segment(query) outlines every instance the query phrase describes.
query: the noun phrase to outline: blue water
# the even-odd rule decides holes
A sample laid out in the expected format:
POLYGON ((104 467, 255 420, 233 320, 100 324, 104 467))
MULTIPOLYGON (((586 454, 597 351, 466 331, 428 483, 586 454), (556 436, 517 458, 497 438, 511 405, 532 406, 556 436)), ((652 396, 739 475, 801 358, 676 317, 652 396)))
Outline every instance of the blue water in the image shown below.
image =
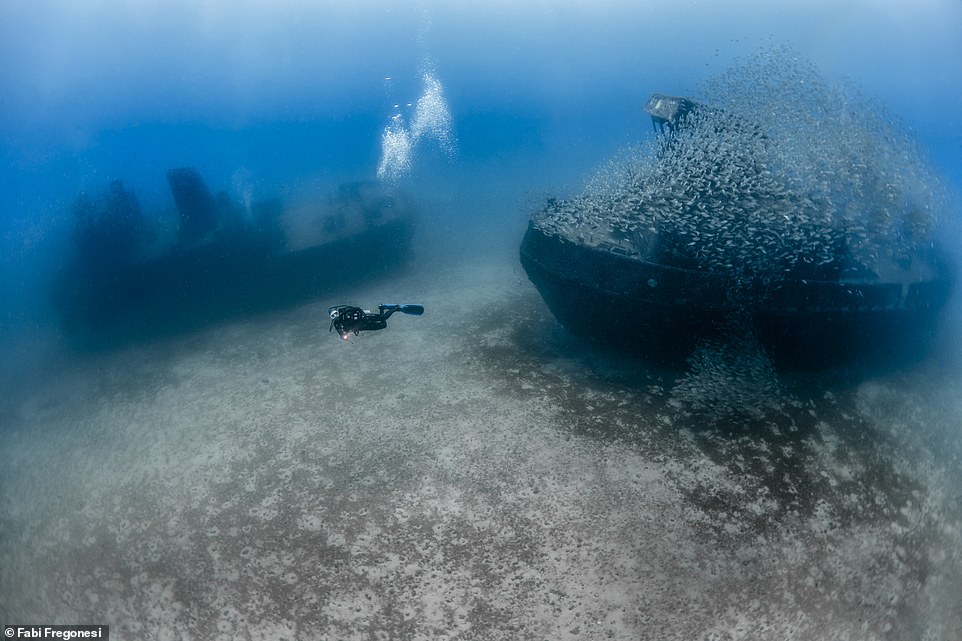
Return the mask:
POLYGON ((521 8, 507 3, 286 2, 276 7, 256 3, 185 2, 87 6, 68 2, 4 3, 0 14, 0 246, 0 332, 6 345, 24 331, 45 331, 55 325, 49 309, 48 282, 59 267, 73 222, 68 208, 79 192, 99 193, 115 178, 134 191, 147 214, 172 207, 163 172, 175 166, 196 166, 214 190, 226 189, 234 199, 264 198, 331 189, 344 180, 375 179, 384 157, 383 136, 394 122, 411 129, 426 77, 437 79, 449 117, 446 142, 423 135, 398 179, 433 210, 434 241, 514 245, 528 206, 542 194, 575 192, 591 169, 620 148, 653 135, 641 107, 652 91, 691 96, 702 82, 761 49, 785 46, 816 65, 827 82, 850 82, 914 132, 923 149, 952 190, 962 189, 962 76, 956 66, 962 55, 962 9, 957 2, 934 0, 909 10, 892 1, 866 1, 857 3, 731 3, 667 2, 539 3, 521 8))
POLYGON ((112 179, 122 179, 148 215, 172 207, 163 172, 177 166, 196 166, 214 191, 225 189, 236 200, 323 192, 346 180, 374 179, 384 158, 383 136, 393 123, 411 130, 428 76, 438 82, 449 118, 445 142, 429 132, 418 141, 397 181, 425 203, 437 248, 422 242, 422 251, 463 251, 463 244, 516 246, 528 209, 541 195, 577 192, 586 175, 615 150, 652 136, 642 105, 653 91, 692 96, 702 82, 757 51, 785 45, 816 66, 828 82, 850 81, 914 131, 924 150, 952 189, 962 188, 962 76, 956 66, 962 55, 962 9, 957 2, 933 0, 911 10, 879 0, 854 3, 730 3, 668 2, 538 3, 520 8, 508 3, 285 2, 276 7, 256 2, 158 3, 121 5, 62 2, 4 3, 0 12, 0 242, 0 341, 15 346, 19 336, 56 329, 49 305, 49 281, 60 267, 73 222, 69 209, 78 192, 101 193, 112 179))

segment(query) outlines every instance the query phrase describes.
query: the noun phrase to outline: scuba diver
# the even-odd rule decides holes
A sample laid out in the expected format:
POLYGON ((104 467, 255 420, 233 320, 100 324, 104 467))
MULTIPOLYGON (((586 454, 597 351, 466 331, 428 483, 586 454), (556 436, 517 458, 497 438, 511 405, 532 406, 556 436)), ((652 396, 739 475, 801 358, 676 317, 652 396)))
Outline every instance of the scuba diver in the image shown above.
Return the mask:
POLYGON ((368 331, 384 329, 387 325, 387 320, 393 313, 398 311, 413 316, 420 316, 424 311, 423 306, 410 304, 379 304, 377 313, 348 305, 341 305, 330 307, 328 313, 331 319, 330 331, 336 330, 340 337, 344 340, 348 340, 350 334, 358 335, 362 331, 368 331))

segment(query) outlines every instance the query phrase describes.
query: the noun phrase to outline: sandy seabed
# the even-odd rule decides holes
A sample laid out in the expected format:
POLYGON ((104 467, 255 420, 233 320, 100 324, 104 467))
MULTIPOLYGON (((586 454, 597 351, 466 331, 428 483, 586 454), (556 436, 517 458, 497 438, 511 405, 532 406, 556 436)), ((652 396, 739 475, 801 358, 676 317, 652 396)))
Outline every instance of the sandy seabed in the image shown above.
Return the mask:
POLYGON ((0 413, 0 623, 108 623, 112 639, 549 640, 577 639, 690 640, 700 639, 941 640, 962 638, 962 376, 935 364, 850 383, 795 380, 759 381, 736 360, 675 375, 573 340, 550 315, 514 258, 454 267, 414 266, 403 274, 302 306, 73 361, 0 413), (332 303, 420 302, 428 310, 420 319, 395 314, 388 329, 342 341, 329 333, 324 311, 332 303))

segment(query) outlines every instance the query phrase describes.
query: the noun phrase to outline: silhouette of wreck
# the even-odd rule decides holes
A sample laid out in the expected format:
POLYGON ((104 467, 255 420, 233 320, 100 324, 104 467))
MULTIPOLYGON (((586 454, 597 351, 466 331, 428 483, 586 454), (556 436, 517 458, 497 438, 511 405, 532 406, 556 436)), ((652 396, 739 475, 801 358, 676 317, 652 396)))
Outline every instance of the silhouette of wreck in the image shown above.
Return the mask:
POLYGON ((255 202, 246 208, 230 201, 226 194, 212 195, 195 168, 171 169, 166 175, 177 210, 176 224, 164 226, 143 216, 136 198, 119 180, 110 184, 108 191, 95 199, 83 194, 74 203, 75 226, 70 254, 52 291, 65 333, 78 345, 102 346, 190 329, 225 318, 276 308, 309 299, 336 284, 358 280, 397 268, 407 259, 414 228, 414 207, 402 194, 388 192, 377 183, 357 182, 342 185, 336 194, 307 205, 286 207, 278 200, 255 202))
MULTIPOLYGON (((791 247, 792 238, 756 239, 757 247, 740 247, 741 255, 731 250, 739 238, 754 238, 745 229, 733 242, 712 229, 711 211, 693 227, 685 228, 683 222, 647 215, 645 208, 661 206, 646 197, 644 183, 600 207, 587 199, 564 201, 552 198, 532 217, 520 248, 520 262, 555 317, 572 333, 661 364, 682 364, 700 345, 748 333, 754 335, 780 368, 817 368, 901 363, 924 355, 929 349, 954 283, 954 274, 933 242, 922 242, 870 260, 859 260, 851 246, 856 240, 841 234, 822 234, 833 240, 820 261, 795 260, 808 249, 791 247), (786 252, 785 268, 768 270, 765 253, 777 246, 786 252), (650 221, 634 227, 611 220, 618 207, 629 211, 629 218, 650 221), (714 250, 722 257, 707 265, 702 256, 714 250)), ((664 157, 695 114, 714 131, 751 127, 690 99, 654 94, 646 106, 662 144, 656 163, 664 163, 664 157)), ((754 208, 753 218, 783 216, 802 200, 795 194, 745 194, 711 201, 715 207, 726 207, 734 226, 754 224, 741 209, 754 208)), ((684 218, 708 197, 690 193, 693 185, 718 190, 721 181, 711 174, 731 171, 731 164, 743 164, 746 176, 758 171, 756 159, 721 156, 700 161, 709 179, 675 176, 693 204, 678 204, 671 215, 684 218)), ((748 134, 765 145, 761 130, 748 134)), ((744 147, 730 153, 745 154, 744 147)))

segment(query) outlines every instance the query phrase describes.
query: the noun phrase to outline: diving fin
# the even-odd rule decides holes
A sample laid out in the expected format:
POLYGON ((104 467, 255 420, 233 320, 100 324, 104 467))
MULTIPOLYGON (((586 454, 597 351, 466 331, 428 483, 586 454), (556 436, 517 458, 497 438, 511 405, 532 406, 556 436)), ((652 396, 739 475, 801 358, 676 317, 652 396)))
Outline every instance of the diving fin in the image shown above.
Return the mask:
POLYGON ((388 311, 392 312, 399 311, 406 314, 414 316, 421 316, 424 312, 424 308, 422 305, 412 304, 381 304, 378 308, 382 311, 388 311))

